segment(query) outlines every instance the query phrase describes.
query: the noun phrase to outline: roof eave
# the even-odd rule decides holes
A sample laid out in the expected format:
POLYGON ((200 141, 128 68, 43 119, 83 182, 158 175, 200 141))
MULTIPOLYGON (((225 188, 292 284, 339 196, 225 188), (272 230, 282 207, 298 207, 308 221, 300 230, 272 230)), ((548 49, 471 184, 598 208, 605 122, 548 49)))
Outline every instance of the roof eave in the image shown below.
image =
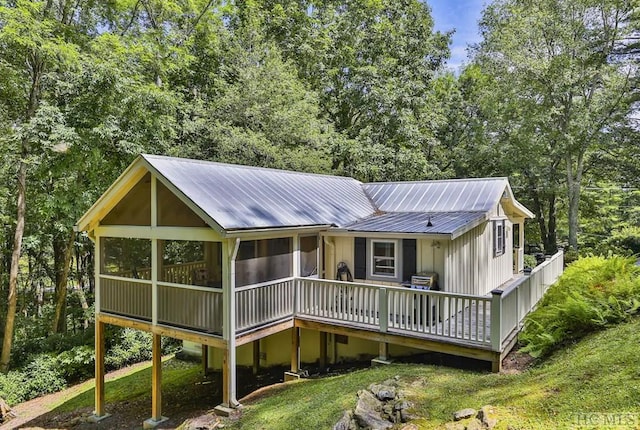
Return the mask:
POLYGON ((272 237, 278 235, 295 233, 300 234, 310 234, 328 230, 332 225, 311 225, 309 226, 298 226, 276 227, 255 228, 239 229, 233 230, 231 229, 226 231, 226 238, 250 238, 266 236, 272 237))

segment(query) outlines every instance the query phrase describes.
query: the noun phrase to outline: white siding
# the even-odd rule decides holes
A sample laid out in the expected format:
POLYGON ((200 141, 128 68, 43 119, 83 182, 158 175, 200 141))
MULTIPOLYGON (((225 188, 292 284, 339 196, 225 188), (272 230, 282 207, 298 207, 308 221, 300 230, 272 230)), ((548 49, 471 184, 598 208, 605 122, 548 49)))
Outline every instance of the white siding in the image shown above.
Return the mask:
POLYGON ((326 270, 326 279, 335 279, 336 275, 336 270, 338 262, 345 262, 348 266, 352 274, 354 273, 354 237, 333 237, 328 239, 333 242, 335 250, 335 258, 331 259, 331 251, 330 247, 325 248, 327 254, 325 258, 326 270))
POLYGON ((417 254, 417 259, 416 272, 434 272, 438 274, 440 288, 443 289, 446 280, 445 267, 445 258, 447 247, 447 241, 443 240, 418 239, 416 252, 417 254))
POLYGON ((490 225, 486 223, 476 227, 462 236, 448 243, 445 264, 445 274, 444 291, 451 292, 482 295, 489 291, 488 286, 489 259, 493 255, 488 253, 492 248, 490 241, 492 237, 490 225))

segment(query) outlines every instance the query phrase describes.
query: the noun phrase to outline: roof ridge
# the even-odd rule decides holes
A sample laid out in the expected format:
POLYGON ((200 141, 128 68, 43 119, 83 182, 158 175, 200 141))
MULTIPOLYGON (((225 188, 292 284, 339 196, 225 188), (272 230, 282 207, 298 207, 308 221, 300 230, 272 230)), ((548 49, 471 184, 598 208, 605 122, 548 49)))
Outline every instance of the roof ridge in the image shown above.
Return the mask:
POLYGON ((427 180, 402 181, 380 182, 371 182, 363 183, 363 185, 387 185, 410 184, 427 184, 453 182, 466 182, 489 181, 497 181, 504 180, 508 181, 508 177, 485 177, 483 178, 455 178, 449 179, 427 180))
POLYGON ((312 176, 336 179, 354 181, 362 185, 363 183, 354 178, 347 176, 341 176, 328 174, 303 172, 258 166, 250 166, 246 165, 213 161, 205 160, 198 160, 181 157, 177 157, 151 154, 140 154, 141 157, 148 161, 150 159, 158 159, 171 160, 181 162, 185 162, 193 164, 215 165, 248 170, 260 170, 272 172, 276 172, 295 175, 312 176))

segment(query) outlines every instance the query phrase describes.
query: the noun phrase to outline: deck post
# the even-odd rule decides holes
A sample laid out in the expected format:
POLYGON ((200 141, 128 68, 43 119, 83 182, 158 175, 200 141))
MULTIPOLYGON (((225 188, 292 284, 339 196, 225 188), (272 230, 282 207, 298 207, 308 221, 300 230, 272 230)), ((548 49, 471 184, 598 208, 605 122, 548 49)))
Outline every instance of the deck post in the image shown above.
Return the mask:
POLYGON ((327 361, 327 332, 321 331, 319 332, 320 346, 320 351, 319 364, 320 370, 324 370, 326 369, 327 361))
POLYGON ((379 288, 379 324, 381 332, 387 332, 388 328, 388 320, 389 316, 388 307, 388 296, 386 288, 379 288))
POLYGON ((500 364, 496 365, 495 360, 501 361, 500 360, 502 349, 502 297, 503 291, 499 289, 491 290, 492 295, 490 321, 491 321, 490 332, 491 347, 492 351, 496 352, 496 358, 494 358, 494 372, 497 366, 499 372, 500 364))
POLYGON ((99 320, 99 315, 97 315, 95 326, 95 409, 89 421, 98 422, 110 416, 110 414, 106 414, 104 410, 105 401, 104 400, 104 375, 105 377, 104 360, 105 345, 104 328, 105 324, 99 320))
POLYGON ((206 376, 208 373, 208 369, 209 369, 208 365, 209 359, 209 347, 206 345, 201 345, 202 355, 201 353, 202 358, 203 374, 206 376))
POLYGON ((144 429, 149 429, 157 427, 161 423, 168 420, 168 418, 162 416, 162 392, 161 387, 162 371, 161 348, 161 336, 153 333, 152 342, 152 417, 144 421, 143 426, 144 429))
POLYGON ((285 372, 284 377, 285 382, 301 378, 299 374, 300 366, 300 331, 299 327, 294 327, 290 330, 292 330, 291 355, 291 364, 289 372, 285 372))

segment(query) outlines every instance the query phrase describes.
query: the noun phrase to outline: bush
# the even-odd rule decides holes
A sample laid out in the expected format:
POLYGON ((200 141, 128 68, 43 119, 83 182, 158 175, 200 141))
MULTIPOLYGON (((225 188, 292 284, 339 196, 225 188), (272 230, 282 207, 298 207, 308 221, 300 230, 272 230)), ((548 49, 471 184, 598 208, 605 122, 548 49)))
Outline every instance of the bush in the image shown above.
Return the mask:
POLYGON ((60 390, 66 387, 65 379, 57 368, 58 364, 56 358, 45 354, 36 357, 28 366, 21 370, 13 371, 8 372, 6 375, 0 374, 0 397, 4 398, 10 405, 14 405, 42 395, 52 393, 60 390))
POLYGON ((640 255, 640 227, 626 227, 622 229, 612 232, 611 237, 606 242, 605 246, 618 254, 622 253, 626 255, 640 255))
POLYGON ((640 310, 640 267, 634 265, 635 259, 615 256, 610 258, 598 257, 581 258, 567 268, 556 284, 550 287, 545 297, 541 300, 536 310, 527 316, 524 329, 519 339, 525 344, 524 350, 535 356, 545 355, 563 343, 576 340, 595 330, 619 323, 628 319, 640 310))

